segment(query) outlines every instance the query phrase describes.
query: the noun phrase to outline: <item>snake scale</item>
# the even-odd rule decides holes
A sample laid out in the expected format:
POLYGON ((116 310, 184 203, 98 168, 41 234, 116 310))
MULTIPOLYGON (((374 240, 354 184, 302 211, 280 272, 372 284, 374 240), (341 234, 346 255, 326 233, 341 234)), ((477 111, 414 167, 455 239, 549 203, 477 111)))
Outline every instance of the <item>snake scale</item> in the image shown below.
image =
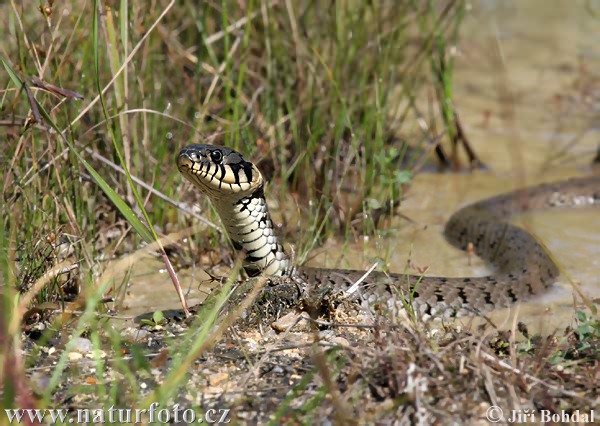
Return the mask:
MULTIPOLYGON (((600 175, 535 186, 486 199, 466 206, 454 213, 446 224, 444 233, 448 243, 465 251, 471 244, 475 253, 493 267, 494 275, 482 277, 437 277, 371 272, 361 281, 355 294, 368 302, 399 306, 399 298, 410 300, 415 311, 423 318, 443 318, 481 314, 522 301, 547 289, 559 274, 559 270, 547 252, 529 232, 507 222, 510 217, 527 210, 600 204, 600 175)), ((280 241, 274 230, 264 194, 264 179, 256 166, 234 150, 218 146, 196 144, 182 149, 177 157, 178 168, 182 175, 209 197, 217 211, 235 249, 244 253, 244 269, 248 275, 289 276, 302 286, 325 287, 340 292, 346 291, 364 276, 367 271, 302 267, 292 267, 280 241)))

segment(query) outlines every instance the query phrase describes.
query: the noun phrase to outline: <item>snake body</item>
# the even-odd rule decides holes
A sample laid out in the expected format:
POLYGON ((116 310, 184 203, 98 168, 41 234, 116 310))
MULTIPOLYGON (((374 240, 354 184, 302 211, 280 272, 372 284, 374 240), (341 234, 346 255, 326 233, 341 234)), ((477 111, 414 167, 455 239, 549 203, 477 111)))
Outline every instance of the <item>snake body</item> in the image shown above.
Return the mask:
POLYGON ((182 175, 209 197, 216 209, 235 249, 244 253, 244 269, 248 275, 289 276, 299 284, 316 288, 326 287, 339 292, 347 291, 360 281, 356 295, 367 302, 399 306, 409 300, 416 312, 423 318, 438 317, 442 318, 481 314, 522 301, 547 289, 559 274, 559 270, 547 252, 529 232, 506 221, 511 217, 527 210, 600 204, 600 176, 593 176, 540 185, 489 198, 466 206, 454 213, 446 224, 444 232, 447 242, 465 251, 471 244, 475 253, 494 268, 494 275, 482 277, 435 277, 386 273, 374 271, 365 276, 366 271, 356 270, 292 267, 273 226, 264 194, 264 180, 256 166, 234 150, 212 145, 192 145, 182 149, 177 158, 178 168, 182 175))

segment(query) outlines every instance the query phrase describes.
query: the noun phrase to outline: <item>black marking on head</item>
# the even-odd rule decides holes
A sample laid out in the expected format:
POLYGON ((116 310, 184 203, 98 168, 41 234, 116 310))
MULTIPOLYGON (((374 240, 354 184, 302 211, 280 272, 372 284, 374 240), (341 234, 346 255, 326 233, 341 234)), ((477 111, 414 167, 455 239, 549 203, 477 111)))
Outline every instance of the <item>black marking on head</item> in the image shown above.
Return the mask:
POLYGON ((467 283, 471 282, 471 278, 465 278, 464 277, 463 282, 467 283))
MULTIPOLYGON (((223 165, 218 164, 214 164, 215 168, 214 172, 211 177, 211 180, 213 180, 222 166, 223 165)), ((222 182, 220 179, 220 183, 222 182)))
POLYGON ((202 176, 202 172, 204 172, 204 174, 203 178, 207 178, 209 173, 210 173, 212 165, 212 163, 202 163, 202 165, 199 175, 202 176), (204 167, 205 166, 207 167, 204 167))
POLYGON ((512 302, 515 303, 518 301, 518 298, 511 288, 508 288, 507 292, 509 296, 510 297, 512 302))
POLYGON ((246 175, 247 179, 248 182, 252 182, 252 180, 253 172, 251 163, 244 161, 242 164, 243 169, 246 175))
POLYGON ((488 291, 484 291, 484 299, 487 304, 493 304, 491 293, 488 291))
POLYGON ((222 164, 218 164, 219 167, 221 171, 221 175, 219 179, 219 189, 221 189, 221 186, 224 178, 226 174, 226 170, 224 165, 222 164))
POLYGON ((437 302, 442 302, 444 301, 444 297, 442 293, 436 292, 435 294, 437 302))
POLYGON ((239 172, 240 174, 241 165, 238 163, 231 163, 230 166, 234 175, 235 179, 235 183, 239 186, 240 185, 239 172))

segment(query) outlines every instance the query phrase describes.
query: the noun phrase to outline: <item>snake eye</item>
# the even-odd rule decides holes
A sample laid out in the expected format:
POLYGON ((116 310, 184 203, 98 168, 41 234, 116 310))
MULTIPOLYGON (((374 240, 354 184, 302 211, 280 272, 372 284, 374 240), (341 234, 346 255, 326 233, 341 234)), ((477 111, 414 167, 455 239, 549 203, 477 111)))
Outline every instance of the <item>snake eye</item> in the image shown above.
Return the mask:
POLYGON ((221 151, 219 150, 213 150, 215 151, 211 151, 210 155, 213 162, 218 163, 219 163, 222 161, 223 157, 223 155, 221 151))

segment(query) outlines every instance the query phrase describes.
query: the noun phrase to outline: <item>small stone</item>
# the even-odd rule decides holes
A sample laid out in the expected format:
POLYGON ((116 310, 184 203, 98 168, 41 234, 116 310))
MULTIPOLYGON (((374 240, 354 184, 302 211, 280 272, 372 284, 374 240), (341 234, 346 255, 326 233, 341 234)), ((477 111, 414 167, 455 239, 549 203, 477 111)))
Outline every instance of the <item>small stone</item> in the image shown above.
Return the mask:
POLYGON ((139 341, 147 337, 150 332, 149 330, 132 327, 127 327, 127 328, 123 330, 122 335, 136 341, 139 341))
POLYGON ((293 312, 289 312, 289 313, 285 315, 276 321, 271 324, 271 327, 275 330, 279 332, 283 332, 296 325, 301 322, 304 317, 309 314, 293 312))
POLYGON ((216 386, 221 383, 227 380, 228 380, 229 376, 228 373, 220 372, 209 375, 208 380, 210 385, 212 386, 216 386))
POLYGON ((319 332, 319 335, 320 339, 327 340, 331 341, 330 340, 334 337, 335 337, 335 332, 332 330, 323 330, 319 332))
POLYGON ((78 352, 69 352, 68 357, 69 360, 71 361, 75 361, 79 360, 83 358, 83 354, 82 354, 78 352))
POLYGON ((92 352, 85 354, 86 358, 94 359, 97 355, 100 358, 106 358, 107 355, 105 351, 101 350, 100 350, 96 352, 92 352))
POLYGON ((349 344, 348 340, 343 337, 339 336, 334 336, 334 337, 330 339, 330 342, 337 345, 344 347, 351 347, 350 342, 349 344))
POLYGON ((74 345, 73 350, 78 352, 82 354, 86 354, 91 352, 93 348, 93 344, 92 343, 89 339, 80 337, 78 337, 73 339, 73 343, 74 345))

